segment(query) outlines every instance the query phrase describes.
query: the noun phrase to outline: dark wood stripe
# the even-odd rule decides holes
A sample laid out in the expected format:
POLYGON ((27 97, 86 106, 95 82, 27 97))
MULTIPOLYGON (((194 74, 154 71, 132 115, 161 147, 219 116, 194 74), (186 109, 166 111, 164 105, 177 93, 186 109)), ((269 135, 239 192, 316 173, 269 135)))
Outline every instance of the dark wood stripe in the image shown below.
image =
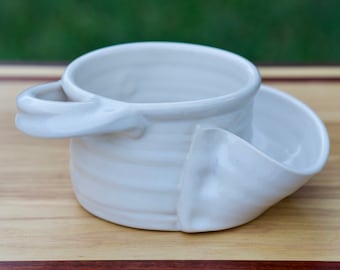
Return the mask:
POLYGON ((330 62, 326 63, 320 62, 307 62, 309 63, 303 62, 268 62, 270 61, 264 62, 259 61, 254 63, 257 67, 296 67, 300 68, 309 67, 338 67, 340 64, 340 62, 336 61, 337 62, 330 62))
MULTIPOLYGON (((62 66, 66 67, 70 62, 71 61, 38 61, 28 60, 24 61, 20 60, 7 60, 9 61, 4 60, 0 60, 0 65, 19 66, 24 66, 28 67, 33 66, 62 66)), ((329 65, 320 65, 326 67, 329 65)))
POLYGON ((117 261, 18 261, 14 262, 12 261, 0 262, 0 270, 9 269, 46 270, 50 269, 61 270, 83 270, 90 269, 94 270, 113 269, 118 269, 133 270, 137 269, 158 270, 160 269, 165 270, 184 269, 189 270, 199 269, 220 270, 224 269, 233 270, 242 270, 249 269, 254 270, 258 269, 265 270, 273 270, 271 269, 285 270, 327 269, 326 270, 340 269, 340 262, 303 261, 227 261, 189 260, 185 261, 181 260, 170 260, 131 261, 119 260, 117 261))
MULTIPOLYGON (((284 77, 286 76, 268 77, 265 76, 262 78, 263 82, 294 82, 299 83, 299 82, 303 83, 308 82, 318 82, 329 83, 340 82, 340 77, 288 77, 290 76, 284 77)), ((15 81, 19 82, 26 81, 30 81, 34 82, 35 81, 39 82, 40 81, 55 81, 60 79, 60 76, 1 76, 0 74, 0 81, 15 81)))
POLYGON ((28 81, 55 81, 60 79, 62 77, 58 76, 28 76, 30 75, 24 76, 1 76, 0 74, 0 81, 13 81, 17 82, 28 81))
MULTIPOLYGON (((302 67, 300 68, 307 67, 335 67, 340 66, 340 62, 339 61, 329 62, 287 62, 289 61, 283 62, 258 61, 256 62, 252 62, 258 67, 264 66, 265 67, 271 66, 276 67, 302 67)), ((53 65, 60 66, 66 66, 71 62, 76 59, 74 58, 70 60, 52 60, 48 61, 48 60, 43 61, 35 60, 0 60, 0 65, 23 66, 33 66, 31 65, 49 66, 53 65)))
POLYGON ((301 77, 284 77, 286 76, 278 77, 265 77, 265 76, 261 79, 265 82, 295 82, 299 83, 299 82, 303 83, 308 82, 321 82, 325 83, 340 82, 340 77, 301 77))

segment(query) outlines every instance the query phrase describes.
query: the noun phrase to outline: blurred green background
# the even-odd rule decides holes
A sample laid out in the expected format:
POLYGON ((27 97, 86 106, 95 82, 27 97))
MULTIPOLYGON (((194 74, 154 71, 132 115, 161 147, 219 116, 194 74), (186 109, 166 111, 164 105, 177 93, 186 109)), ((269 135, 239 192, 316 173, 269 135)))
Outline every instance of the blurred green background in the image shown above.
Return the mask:
POLYGON ((24 60, 41 61, 68 61, 90 50, 114 44, 136 41, 162 40, 198 43, 226 49, 240 54, 257 63, 340 63, 340 0, 233 0, 229 1, 215 0, 0 0, 0 61, 24 60))

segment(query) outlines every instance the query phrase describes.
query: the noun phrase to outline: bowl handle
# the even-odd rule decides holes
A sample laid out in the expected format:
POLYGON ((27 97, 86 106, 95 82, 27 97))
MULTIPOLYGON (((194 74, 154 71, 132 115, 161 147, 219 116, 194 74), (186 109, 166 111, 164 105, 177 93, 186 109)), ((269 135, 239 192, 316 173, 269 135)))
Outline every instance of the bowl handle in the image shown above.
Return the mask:
POLYGON ((138 137, 142 135, 146 126, 146 121, 140 114, 132 110, 126 103, 115 101, 104 101, 95 96, 87 101, 70 101, 62 89, 60 81, 57 81, 36 86, 23 91, 17 98, 17 104, 18 112, 16 116, 16 124, 17 128, 27 134, 35 137, 52 138, 62 138, 113 132, 124 132, 128 135, 134 137, 138 137))

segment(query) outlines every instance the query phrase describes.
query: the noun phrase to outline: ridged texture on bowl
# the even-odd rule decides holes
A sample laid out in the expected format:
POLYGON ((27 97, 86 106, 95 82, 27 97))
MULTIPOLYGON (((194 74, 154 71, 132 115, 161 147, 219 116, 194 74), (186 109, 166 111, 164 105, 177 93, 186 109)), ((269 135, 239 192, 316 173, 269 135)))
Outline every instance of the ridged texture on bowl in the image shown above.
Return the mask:
POLYGON ((108 134, 87 136, 71 139, 71 177, 75 193, 80 203, 89 211, 97 216, 115 223, 132 227, 160 230, 180 230, 177 214, 177 207, 179 192, 179 181, 190 146, 193 133, 197 125, 210 125, 214 123, 221 126, 234 126, 233 132, 249 139, 251 135, 250 126, 252 103, 247 106, 231 114, 211 117, 200 122, 179 120, 171 123, 159 122, 149 126, 144 136, 140 138, 130 138, 122 134, 108 134), (230 125, 235 122, 239 125, 230 125))

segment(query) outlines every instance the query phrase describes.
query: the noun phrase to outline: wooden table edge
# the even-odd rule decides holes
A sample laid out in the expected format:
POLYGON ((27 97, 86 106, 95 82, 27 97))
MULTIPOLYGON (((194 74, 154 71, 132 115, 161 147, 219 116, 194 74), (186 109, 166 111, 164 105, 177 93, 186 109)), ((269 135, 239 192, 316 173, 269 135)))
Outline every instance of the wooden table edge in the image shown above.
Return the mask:
POLYGON ((306 269, 340 269, 340 262, 320 261, 267 261, 257 260, 251 261, 239 260, 241 261, 233 260, 76 260, 68 261, 60 260, 58 261, 4 261, 0 262, 0 270, 9 269, 28 269, 32 270, 51 269, 57 269, 80 270, 91 269, 95 270, 104 269, 125 269, 129 270, 136 269, 142 269, 155 270, 161 269, 165 270, 182 269, 208 269, 212 270, 219 269, 229 269, 234 270, 250 269, 254 270, 259 269, 275 269, 284 270, 288 269, 293 270, 297 269, 301 270, 306 269))
MULTIPOLYGON (((271 66, 267 65, 261 66, 257 66, 262 76, 263 82, 299 82, 303 83, 308 82, 318 82, 329 83, 340 82, 340 65, 326 66, 295 66, 275 65, 271 66), (267 72, 270 70, 274 70, 274 72, 267 72), (291 67, 294 70, 289 71, 291 67), (310 71, 305 72, 306 69, 310 71)), ((0 63, 0 81, 18 81, 16 82, 25 81, 39 82, 44 81, 54 81, 60 79, 62 73, 66 67, 66 65, 56 64, 52 64, 48 65, 44 64, 29 65, 3 64, 0 63), (30 72, 23 72, 22 67, 26 70, 33 70, 30 72)))

